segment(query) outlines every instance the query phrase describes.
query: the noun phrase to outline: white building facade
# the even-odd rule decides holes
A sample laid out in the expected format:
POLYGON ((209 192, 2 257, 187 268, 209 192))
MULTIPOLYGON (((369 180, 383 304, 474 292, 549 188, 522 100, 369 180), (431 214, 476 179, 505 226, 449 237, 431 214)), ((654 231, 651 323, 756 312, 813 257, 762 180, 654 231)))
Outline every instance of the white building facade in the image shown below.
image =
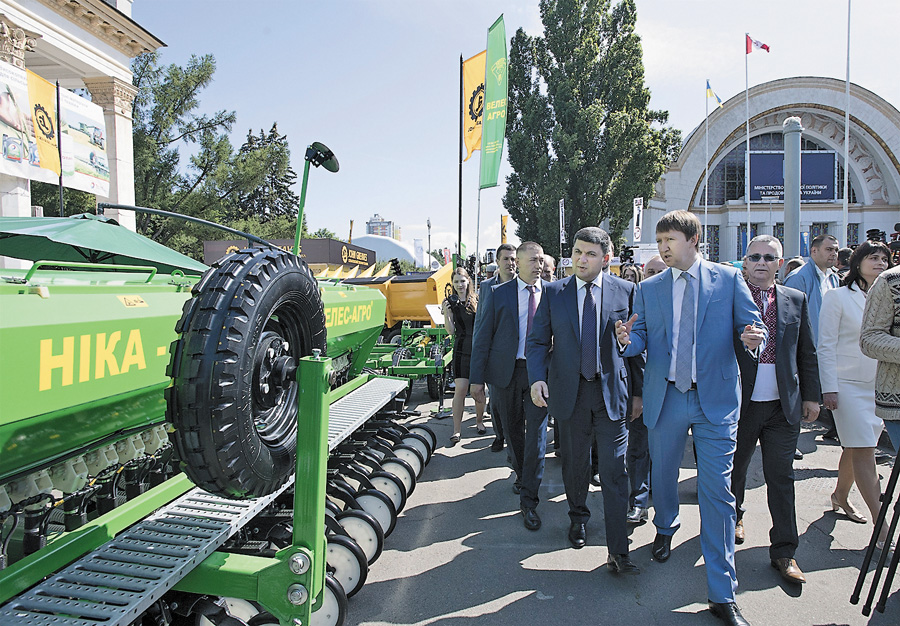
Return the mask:
MULTIPOLYGON (((103 108, 106 127, 106 147, 110 179, 109 197, 98 200, 134 205, 134 165, 132 135, 132 105, 137 91, 132 84, 131 60, 142 53, 154 51, 164 44, 131 19, 132 0, 0 0, 0 60, 33 72, 47 80, 69 90, 87 89, 93 102, 103 108)), ((0 173, 0 216, 31 216, 30 184, 27 180, 0 173)), ((135 221, 133 212, 106 212, 121 224, 135 230, 135 221)))
MULTIPOLYGON (((801 165, 805 156, 811 168, 815 155, 834 159, 833 195, 824 200, 802 200, 799 230, 811 239, 824 232, 836 236, 842 246, 862 242, 868 229, 879 229, 892 234, 900 216, 900 111, 879 96, 857 85, 850 85, 849 196, 848 232, 843 232, 843 180, 846 95, 844 82, 830 78, 798 77, 768 82, 749 89, 751 159, 760 153, 776 156, 783 151, 782 124, 787 117, 799 116, 803 127, 801 165)), ((667 169, 655 188, 655 194, 645 208, 642 244, 653 243, 656 221, 668 210, 689 209, 705 223, 709 260, 722 261, 740 259, 746 239, 747 205, 744 199, 744 167, 746 132, 745 94, 738 94, 710 114, 708 128, 709 162, 709 201, 705 211, 706 125, 703 121, 685 140, 679 159, 667 169)), ((763 194, 762 199, 750 201, 751 236, 769 234, 783 238, 783 201, 763 194)), ((751 179, 756 187, 758 180, 751 165, 751 179)))

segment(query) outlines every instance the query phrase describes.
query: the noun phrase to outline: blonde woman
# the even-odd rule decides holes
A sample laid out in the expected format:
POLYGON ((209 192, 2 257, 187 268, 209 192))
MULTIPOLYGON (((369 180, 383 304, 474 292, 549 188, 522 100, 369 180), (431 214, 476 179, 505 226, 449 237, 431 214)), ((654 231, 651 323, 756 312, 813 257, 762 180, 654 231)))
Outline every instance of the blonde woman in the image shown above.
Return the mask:
MULTIPOLYGON (((850 259, 850 269, 839 288, 827 291, 823 298, 819 321, 819 338, 817 349, 824 406, 832 411, 843 450, 839 464, 837 486, 831 497, 832 508, 836 512, 841 509, 854 522, 867 523, 866 517, 849 503, 848 496, 855 481, 874 521, 879 513, 881 488, 875 464, 875 450, 884 423, 875 415, 875 393, 876 361, 862 354, 859 344, 862 319, 868 290, 878 276, 891 265, 889 248, 881 241, 866 241, 857 247, 850 259)), ((886 525, 878 542, 884 542, 887 531, 886 525)))
MULTIPOLYGON (((443 301, 442 308, 446 328, 453 337, 453 358, 452 365, 455 378, 455 390, 452 402, 453 432, 450 441, 450 448, 460 442, 464 407, 469 388, 469 376, 472 347, 472 340, 477 303, 476 290, 466 269, 458 266, 452 276, 453 293, 443 301)), ((476 432, 483 436, 486 432, 483 422, 485 403, 476 400, 476 432)))

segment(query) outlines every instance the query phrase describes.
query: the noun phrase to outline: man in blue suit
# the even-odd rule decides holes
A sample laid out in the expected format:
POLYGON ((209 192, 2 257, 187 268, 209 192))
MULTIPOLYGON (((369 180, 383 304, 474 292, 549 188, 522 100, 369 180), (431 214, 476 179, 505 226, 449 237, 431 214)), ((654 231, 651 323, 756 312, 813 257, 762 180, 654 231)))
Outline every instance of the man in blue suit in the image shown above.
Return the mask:
MULTIPOLYGON (((478 299, 478 312, 485 310, 488 298, 492 295, 493 289, 503 283, 516 278, 516 247, 508 243, 503 243, 496 250, 497 271, 495 275, 483 281, 479 286, 478 299)), ((492 392, 489 385, 488 390, 490 403, 489 407, 495 438, 490 448, 494 452, 502 451, 504 447, 504 435, 502 421, 500 417, 502 410, 500 397, 492 392)), ((476 314, 475 328, 477 329, 479 324, 483 317, 476 314)))
POLYGON ((825 234, 815 237, 810 246, 810 256, 809 261, 799 268, 790 273, 784 280, 784 286, 793 288, 807 294, 809 319, 814 340, 818 341, 818 327, 819 317, 824 291, 839 287, 839 276, 833 269, 837 261, 839 245, 835 236, 825 234))
POLYGON ((586 500, 591 473, 591 444, 596 438, 608 552, 607 568, 614 573, 639 574, 641 570, 630 560, 626 522, 629 488, 625 465, 627 443, 626 416, 629 399, 628 366, 616 346, 615 323, 628 320, 635 289, 634 284, 602 272, 604 261, 609 261, 609 238, 605 230, 588 226, 575 233, 572 256, 576 276, 546 284, 527 342, 528 366, 532 401, 540 408, 548 406, 559 426, 563 476, 570 517, 569 541, 577 549, 586 544, 585 528, 590 515, 586 500))
POLYGON ((543 250, 536 242, 523 242, 516 250, 516 260, 520 276, 496 287, 479 308, 481 319, 475 325, 470 370, 470 393, 476 401, 484 401, 484 383, 489 383, 495 396, 500 398, 500 415, 516 479, 514 491, 520 495, 520 505, 525 527, 530 530, 539 530, 541 522, 536 510, 539 500, 538 493, 543 474, 546 443, 547 411, 535 406, 530 400, 525 356, 526 339, 543 292, 540 276, 543 264, 543 250))
POLYGON ((734 558, 736 509, 731 486, 741 388, 732 334, 739 333, 746 350, 757 352, 767 333, 751 295, 738 270, 704 261, 698 251, 700 220, 689 211, 673 211, 663 216, 656 225, 658 250, 669 270, 640 283, 635 302, 635 315, 625 323, 617 322, 617 339, 625 357, 647 352, 643 389, 644 422, 648 429, 652 465, 651 478, 657 535, 652 544, 652 556, 661 563, 670 557, 672 536, 679 527, 678 477, 688 431, 692 433, 697 455, 699 500, 701 520, 701 544, 707 575, 709 608, 714 615, 730 625, 747 625, 735 602, 736 577, 734 558))

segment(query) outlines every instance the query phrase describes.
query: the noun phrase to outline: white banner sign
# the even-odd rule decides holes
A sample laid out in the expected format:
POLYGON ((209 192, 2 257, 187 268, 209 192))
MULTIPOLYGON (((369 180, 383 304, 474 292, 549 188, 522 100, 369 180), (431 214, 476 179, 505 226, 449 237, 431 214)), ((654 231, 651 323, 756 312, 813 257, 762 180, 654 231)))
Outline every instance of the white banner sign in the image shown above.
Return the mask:
MULTIPOLYGON (((63 185, 107 198, 109 194, 109 168, 106 151, 106 129, 103 111, 101 107, 65 89, 60 89, 63 185)), ((0 146, 0 172, 17 177, 57 184, 59 179, 55 171, 42 168, 34 133, 33 112, 34 108, 29 95, 27 72, 8 63, 0 62, 0 135, 2 139, 0 146)))
POLYGON ((559 220, 560 242, 560 247, 562 250, 562 245, 566 243, 565 223, 564 206, 564 199, 559 199, 559 220))
POLYGON ((633 199, 633 243, 638 243, 641 241, 642 231, 643 197, 639 197, 633 199))

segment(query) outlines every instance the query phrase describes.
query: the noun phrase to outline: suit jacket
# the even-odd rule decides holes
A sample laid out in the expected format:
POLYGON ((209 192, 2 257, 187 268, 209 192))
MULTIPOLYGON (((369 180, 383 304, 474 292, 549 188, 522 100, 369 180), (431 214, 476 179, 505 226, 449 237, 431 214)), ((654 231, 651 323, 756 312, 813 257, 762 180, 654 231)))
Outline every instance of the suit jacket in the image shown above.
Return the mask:
POLYGON ((497 286, 497 277, 494 276, 481 282, 479 286, 478 297, 479 305, 485 301, 487 297, 491 294, 493 289, 497 286))
POLYGON ((874 383, 877 369, 877 361, 862 354, 859 344, 863 312, 866 304, 866 296, 855 284, 853 290, 846 286, 826 292, 823 302, 818 345, 818 362, 822 392, 838 392, 838 379, 854 382, 874 383))
MULTIPOLYGON (((544 284, 544 291, 532 324, 532 330, 527 339, 527 364, 530 382, 546 381, 549 388, 549 413, 557 419, 566 420, 572 417, 579 385, 582 343, 577 300, 577 282, 574 276, 562 280, 544 284)), ((618 350, 615 334, 615 323, 618 319, 626 322, 631 313, 635 289, 634 284, 611 275, 603 275, 598 313, 600 325, 599 345, 600 375, 606 409, 611 419, 621 419, 625 416, 630 397, 628 390, 628 365, 618 350)), ((495 299, 499 293, 499 288, 494 294, 495 299)))
MULTIPOLYGON (((695 336, 697 389, 701 408, 709 421, 717 425, 737 422, 740 399, 739 370, 733 344, 733 334, 742 332, 746 324, 763 323, 749 290, 737 269, 701 260, 695 336)), ((631 343, 624 349, 624 356, 635 356, 647 350, 643 386, 644 424, 652 429, 658 420, 666 392, 673 348, 673 278, 670 270, 640 282, 634 302, 634 311, 638 317, 632 328, 631 343)))
POLYGON ((518 280, 511 280, 493 288, 492 294, 479 304, 473 335, 473 345, 470 366, 470 384, 480 384, 487 383, 504 387, 510 384, 515 366, 519 337, 518 288, 518 280))
MULTIPOLYGON (((808 257, 806 263, 789 274, 784 281, 784 285, 801 291, 807 296, 809 316, 813 337, 817 340, 818 336, 820 313, 822 302, 822 297, 819 279, 815 263, 808 257)), ((830 288, 837 288, 839 283, 837 276, 833 275, 829 278, 830 288)))
MULTIPOLYGON (((797 424, 802 418, 802 401, 819 402, 821 398, 818 367, 814 337, 812 333, 808 315, 808 304, 805 294, 796 289, 775 285, 776 321, 776 337, 768 339, 776 344, 775 363, 777 384, 781 406, 788 423, 797 424)), ((748 407, 755 385, 758 367, 758 362, 747 353, 736 333, 734 339, 735 352, 740 368, 742 384, 742 407, 748 407)))

